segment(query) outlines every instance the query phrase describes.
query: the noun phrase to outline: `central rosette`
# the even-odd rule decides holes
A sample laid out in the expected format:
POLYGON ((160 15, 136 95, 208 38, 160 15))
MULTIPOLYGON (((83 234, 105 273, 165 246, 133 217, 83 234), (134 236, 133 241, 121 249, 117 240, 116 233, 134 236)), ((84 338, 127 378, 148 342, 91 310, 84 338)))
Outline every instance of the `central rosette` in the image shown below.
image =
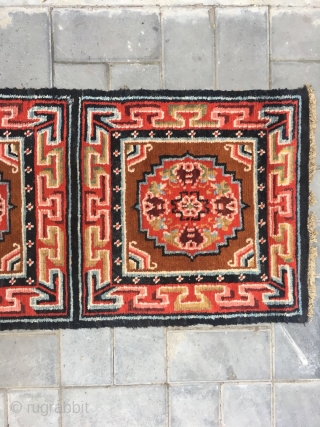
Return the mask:
POLYGON ((180 215, 180 219, 185 220, 191 220, 189 219, 200 220, 201 215, 209 213, 208 200, 203 198, 198 191, 186 192, 188 191, 184 191, 180 193, 180 197, 176 198, 176 200, 172 200, 171 203, 175 208, 171 211, 178 216, 180 215))
POLYGON ((241 182, 235 179, 234 174, 226 171, 224 165, 217 164, 216 157, 194 157, 189 154, 181 157, 163 158, 160 165, 153 166, 152 172, 146 173, 144 181, 139 183, 139 198, 137 208, 140 215, 140 231, 147 233, 147 238, 155 241, 155 246, 163 248, 165 254, 184 254, 192 258, 198 255, 219 253, 219 247, 228 245, 228 239, 235 237, 237 231, 242 229, 242 219, 241 182))

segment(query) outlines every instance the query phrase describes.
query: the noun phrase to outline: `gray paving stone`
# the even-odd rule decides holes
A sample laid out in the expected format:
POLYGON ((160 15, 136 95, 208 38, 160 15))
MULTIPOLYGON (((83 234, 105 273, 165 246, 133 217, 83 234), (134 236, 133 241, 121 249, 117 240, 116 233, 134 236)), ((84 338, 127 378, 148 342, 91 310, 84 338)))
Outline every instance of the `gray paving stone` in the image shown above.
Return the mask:
POLYGON ((320 378, 320 337, 319 333, 320 327, 320 279, 317 279, 317 294, 314 307, 314 314, 311 322, 304 324, 288 324, 284 325, 280 324, 275 325, 275 376, 277 380, 302 379, 309 379, 320 378))
POLYGON ((217 385, 211 384, 203 384, 201 385, 177 385, 170 387, 170 427, 193 427, 197 426, 202 427, 219 427, 219 389, 217 385))
POLYGON ((104 385, 111 384, 112 380, 112 337, 111 330, 107 328, 91 329, 65 330, 61 332, 61 380, 63 385, 74 385, 81 386, 104 385))
POLYGON ((54 45, 54 56, 56 61, 91 62, 107 61, 154 60, 160 58, 160 27, 158 9, 143 8, 145 9, 101 9, 97 10, 79 9, 56 9, 53 13, 54 45))
POLYGON ((83 402, 84 411, 77 413, 63 413, 62 418, 62 427, 77 427, 82 426, 107 427, 166 427, 166 388, 163 386, 150 386, 126 387, 118 386, 120 387, 100 388, 76 388, 64 389, 62 395, 62 399, 64 403, 83 402))
POLYGON ((210 24, 208 10, 204 9, 179 9, 163 9, 164 53, 164 88, 169 89, 212 89, 214 86, 214 41, 213 30, 210 24))
POLYGON ((220 89, 232 89, 236 90, 251 89, 268 89, 268 48, 267 27, 268 17, 267 8, 218 8, 216 12, 217 56, 217 87, 220 89))
POLYGON ((268 331, 261 331, 250 330, 246 331, 240 330, 234 331, 228 330, 216 332, 206 331, 198 331, 178 330, 180 331, 168 332, 168 358, 169 380, 173 382, 200 381, 260 379, 267 380, 270 378, 270 346, 269 341, 270 337, 268 331))
POLYGON ((5 427, 7 423, 6 424, 5 402, 5 394, 4 392, 0 392, 0 427, 5 427))
POLYGON ((115 350, 114 375, 116 384, 135 384, 158 383, 162 383, 166 381, 165 364, 165 332, 164 328, 150 328, 147 330, 144 328, 137 329, 117 328, 115 331, 115 350))
MULTIPOLYGON (((147 5, 158 6, 171 6, 201 5, 211 5, 234 6, 243 6, 254 5, 258 6, 263 5, 280 6, 320 6, 320 0, 130 0, 130 2, 126 0, 51 0, 46 0, 44 5, 62 6, 105 6, 106 4, 109 6, 126 6, 130 3, 131 6, 143 6, 147 5)), ((10 0, 10 5, 39 5, 39 0, 10 0)), ((0 0, 0 5, 8 5, 8 0, 0 0)))
POLYGON ((2 387, 55 386, 58 382, 58 336, 53 334, 47 335, 38 334, 28 335, 12 334, 14 335, 0 335, 0 379, 2 387))
POLYGON ((318 42, 320 37, 320 10, 304 8, 306 9, 272 9, 271 14, 271 58, 279 60, 293 60, 298 59, 311 60, 320 59, 320 46, 318 42))
POLYGON ((28 88, 33 87, 37 88, 51 85, 51 60, 49 34, 49 19, 48 12, 43 9, 19 9, 2 8, 0 11, 0 87, 7 87, 28 88))
POLYGON ((110 67, 111 83, 111 89, 160 89, 160 69, 159 65, 155 64, 115 64, 110 67))
POLYGON ((106 90, 108 89, 107 66, 104 64, 56 64, 54 66, 54 86, 58 88, 73 89, 97 89, 106 90))
POLYGON ((21 390, 12 390, 8 392, 8 426, 13 427, 59 427, 59 420, 60 416, 59 411, 59 396, 58 389, 49 389, 41 388, 43 389, 21 390))
POLYGON ((275 384, 275 409, 276 427, 319 427, 320 423, 320 407, 319 403, 320 399, 320 382, 308 383, 299 383, 275 384))
POLYGON ((222 427, 246 427, 250 426, 261 427, 271 427, 271 384, 222 384, 222 427))
MULTIPOLYGON (((272 88, 283 88, 294 89, 302 86, 306 84, 310 85, 313 87, 317 101, 317 116, 320 117, 320 63, 287 62, 273 62, 271 74, 272 78, 272 88)), ((316 129, 317 157, 316 159, 318 168, 320 165, 320 125, 318 124, 316 129)))

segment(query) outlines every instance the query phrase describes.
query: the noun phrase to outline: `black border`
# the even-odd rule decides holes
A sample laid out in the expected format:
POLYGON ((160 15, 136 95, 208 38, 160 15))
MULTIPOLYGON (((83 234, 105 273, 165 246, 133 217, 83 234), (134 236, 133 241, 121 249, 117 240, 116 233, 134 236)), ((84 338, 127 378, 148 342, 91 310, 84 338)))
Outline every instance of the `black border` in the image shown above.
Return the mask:
MULTIPOLYGON (((275 316, 265 316, 257 318, 250 314, 246 317, 220 318, 214 320, 209 318, 205 319, 184 318, 180 315, 178 319, 166 319, 167 315, 163 315, 163 319, 117 320, 111 317, 107 320, 97 320, 79 321, 79 304, 78 261, 75 257, 72 263, 73 298, 74 306, 73 321, 59 320, 52 322, 39 322, 31 323, 24 321, 13 323, 0 323, 0 331, 19 329, 30 330, 53 330, 67 328, 72 329, 85 328, 114 327, 124 326, 133 328, 140 327, 181 326, 188 326, 200 324, 215 325, 247 325, 267 322, 268 323, 305 323, 308 319, 308 276, 309 240, 308 223, 309 195, 309 162, 310 140, 309 109, 309 94, 306 86, 302 88, 293 89, 252 90, 248 91, 178 90, 131 90, 108 91, 94 90, 41 89, 1 89, 0 93, 4 95, 21 96, 48 96, 52 97, 69 96, 72 100, 71 151, 71 157, 78 149, 78 118, 80 97, 84 96, 103 97, 152 96, 166 97, 183 97, 187 96, 202 97, 210 97, 228 96, 234 98, 240 97, 275 96, 289 96, 300 95, 302 100, 301 111, 301 174, 299 183, 301 196, 300 210, 301 248, 301 269, 300 274, 302 315, 296 315, 289 317, 283 315, 275 316)), ((78 245, 78 199, 73 197, 71 207, 71 243, 74 254, 79 250, 78 245)), ((71 186, 77 190, 77 167, 71 169, 71 186)), ((123 101, 116 102, 128 102, 127 100, 123 101)))

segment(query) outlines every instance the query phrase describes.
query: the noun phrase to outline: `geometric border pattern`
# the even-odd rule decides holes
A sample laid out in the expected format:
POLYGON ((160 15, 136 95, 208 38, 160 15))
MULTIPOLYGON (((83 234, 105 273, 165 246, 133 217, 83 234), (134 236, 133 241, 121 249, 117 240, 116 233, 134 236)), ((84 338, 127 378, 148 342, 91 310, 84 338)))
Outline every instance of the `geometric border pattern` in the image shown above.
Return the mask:
MULTIPOLYGON (((309 243, 307 226, 309 185, 309 98, 307 88, 295 90, 248 91, 240 92, 196 91, 119 91, 115 92, 48 90, 35 91, 3 90, 0 95, 0 136, 7 132, 24 140, 25 147, 34 149, 41 139, 52 150, 55 143, 63 152, 62 158, 55 154, 55 166, 61 160, 59 172, 65 184, 59 189, 64 198, 64 211, 58 227, 63 231, 64 263, 62 268, 39 263, 39 249, 53 241, 38 242, 41 225, 41 211, 33 209, 35 227, 31 231, 35 244, 25 258, 34 260, 22 282, 13 285, 8 283, 9 279, 0 277, 0 329, 21 328, 66 328, 112 326, 186 325, 199 323, 228 324, 280 321, 291 322, 306 322, 308 306, 308 265, 309 243), (166 144, 199 142, 204 141, 230 147, 230 154, 246 167, 254 167, 255 221, 255 236, 230 262, 230 269, 186 270, 181 272, 157 270, 151 254, 145 252, 133 241, 127 241, 126 192, 126 171, 149 157, 148 144, 161 144, 165 150, 166 144), (236 150, 236 142, 250 141, 254 148, 252 159, 245 153, 236 150), (8 314, 1 309, 16 304, 21 306, 21 315, 8 314), (254 251, 256 259, 255 269, 248 268, 247 262, 254 251), (136 146, 130 156, 126 154, 127 143, 136 146), (133 270, 128 267, 130 259, 137 265, 133 270), (11 291, 19 284, 19 292, 11 291), (47 276, 43 278, 42 265, 47 276), (29 276, 33 282, 25 283, 29 276)), ((34 170, 33 180, 39 182, 42 171, 35 165, 29 164, 34 170)), ((28 193, 26 202, 38 207, 36 196, 28 193)))
POLYGON ((72 103, 70 95, 43 94, 38 96, 22 91, 8 91, 2 90, 0 96, 0 118, 1 152, 0 161, 12 167, 13 172, 17 172, 14 180, 21 178, 21 215, 22 245, 14 244, 14 249, 1 259, 0 276, 0 322, 1 328, 14 327, 57 327, 61 322, 65 323, 73 320, 73 292, 70 260, 72 256, 71 239, 71 214, 70 147, 71 143, 72 103), (19 274, 14 274, 14 263, 21 266, 19 274), (17 148, 10 152, 11 147, 17 148))

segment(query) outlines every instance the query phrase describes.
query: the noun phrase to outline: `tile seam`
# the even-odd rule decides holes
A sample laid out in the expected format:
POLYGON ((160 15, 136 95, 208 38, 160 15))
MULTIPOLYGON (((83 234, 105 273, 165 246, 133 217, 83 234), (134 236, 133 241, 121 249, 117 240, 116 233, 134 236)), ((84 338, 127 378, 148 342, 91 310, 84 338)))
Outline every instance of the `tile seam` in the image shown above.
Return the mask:
POLYGON ((271 10, 270 6, 268 6, 267 13, 267 35, 268 55, 268 81, 269 91, 272 87, 272 76, 271 57, 271 10))
POLYGON ((275 331, 274 324, 272 324, 271 327, 271 333, 270 338, 271 336, 270 342, 271 346, 270 350, 271 354, 271 406, 271 427, 275 427, 275 385, 274 387, 275 381, 275 331))
MULTIPOLYGON (((188 4, 178 4, 174 5, 160 3, 156 5, 152 3, 146 3, 143 5, 134 5, 125 3, 117 5, 103 5, 81 4, 74 4, 68 5, 51 3, 49 6, 55 9, 85 9, 94 11, 95 10, 124 9, 135 9, 139 10, 147 8, 150 9, 160 8, 167 9, 205 9, 214 6, 218 7, 222 9, 231 8, 237 9, 242 8, 265 8, 270 6, 273 9, 287 11, 308 9, 306 10, 320 9, 320 6, 310 5, 298 5, 288 6, 267 4, 259 5, 255 3, 251 3, 240 5, 231 4, 225 5, 214 2, 210 3, 188 4)), ((0 5, 0 8, 15 9, 36 9, 41 10, 47 8, 48 5, 42 4, 22 4, 8 5, 0 5)))
POLYGON ((213 19, 214 23, 213 34, 214 41, 213 39, 213 51, 214 71, 214 89, 217 90, 218 86, 217 67, 218 67, 217 56, 217 18, 216 20, 217 8, 215 7, 212 8, 213 12, 213 19))
MULTIPOLYGON (((58 382, 59 380, 58 394, 59 404, 61 408, 62 406, 62 358, 62 343, 61 336, 62 332, 63 331, 59 330, 58 337, 58 363, 59 375, 58 382)), ((59 426, 62 427, 63 422, 62 419, 62 411, 59 411, 59 426)))
POLYGON ((218 385, 219 393, 219 427, 223 427, 223 398, 222 391, 223 383, 222 383, 218 385))
MULTIPOLYGON (((273 382, 269 379, 247 380, 229 380, 226 379, 222 380, 211 380, 189 381, 191 380, 183 381, 172 381, 168 383, 163 382, 161 383, 144 383, 126 384, 84 385, 63 385, 60 389, 94 389, 127 388, 149 388, 153 387, 180 386, 209 384, 216 385, 236 385, 259 384, 270 384, 273 382)), ((55 390, 59 391, 59 386, 48 385, 44 386, 19 386, 4 387, 0 388, 0 391, 5 392, 15 391, 42 390, 48 389, 49 390, 55 390)), ((281 384, 320 384, 320 379, 315 378, 313 379, 284 379, 274 380, 274 385, 281 384)))
POLYGON ((50 7, 48 11, 49 15, 49 30, 50 50, 50 86, 53 87, 54 87, 55 76, 54 75, 54 43, 53 24, 52 11, 52 7, 50 7))
POLYGON ((160 73, 160 89, 164 89, 164 34, 163 17, 162 10, 161 7, 159 12, 160 30, 160 61, 159 65, 160 73))

